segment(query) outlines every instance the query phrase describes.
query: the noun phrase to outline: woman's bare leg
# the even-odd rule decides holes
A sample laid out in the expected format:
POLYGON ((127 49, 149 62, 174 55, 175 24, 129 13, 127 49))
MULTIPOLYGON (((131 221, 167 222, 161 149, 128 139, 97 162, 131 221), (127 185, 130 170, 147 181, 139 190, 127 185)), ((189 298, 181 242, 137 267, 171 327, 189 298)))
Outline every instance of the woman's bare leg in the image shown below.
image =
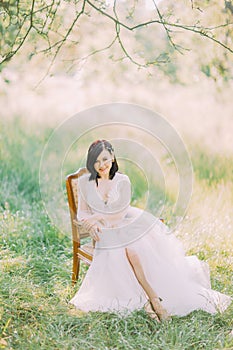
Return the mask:
POLYGON ((131 249, 130 248, 126 248, 126 254, 129 261, 131 265, 137 279, 140 284, 146 293, 152 305, 154 310, 159 317, 160 319, 164 319, 168 318, 168 316, 167 312, 162 306, 159 301, 159 299, 157 295, 149 283, 146 278, 139 258, 135 252, 131 249))

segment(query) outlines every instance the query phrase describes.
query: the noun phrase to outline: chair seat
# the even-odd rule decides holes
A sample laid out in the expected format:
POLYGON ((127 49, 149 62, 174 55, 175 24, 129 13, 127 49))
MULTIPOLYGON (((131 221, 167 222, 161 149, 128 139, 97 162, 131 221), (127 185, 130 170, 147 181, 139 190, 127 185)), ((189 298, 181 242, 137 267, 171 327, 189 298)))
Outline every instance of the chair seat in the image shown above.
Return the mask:
POLYGON ((82 259, 83 262, 89 265, 91 264, 93 257, 94 248, 92 244, 90 243, 86 243, 78 248, 78 250, 77 254, 78 258, 82 259))

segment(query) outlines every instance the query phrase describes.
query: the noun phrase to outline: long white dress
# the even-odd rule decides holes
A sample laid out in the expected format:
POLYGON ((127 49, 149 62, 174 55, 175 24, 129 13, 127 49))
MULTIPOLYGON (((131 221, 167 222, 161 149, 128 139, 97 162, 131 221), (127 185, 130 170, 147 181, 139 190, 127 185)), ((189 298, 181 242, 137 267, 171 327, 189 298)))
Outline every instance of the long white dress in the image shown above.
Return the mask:
POLYGON ((91 311, 116 312, 125 316, 134 310, 143 308, 148 298, 138 281, 126 256, 126 248, 133 250, 138 255, 146 277, 148 281, 158 296, 162 298, 162 305, 170 315, 183 316, 195 310, 201 309, 210 313, 223 312, 231 303, 231 297, 211 289, 208 264, 202 261, 195 256, 186 256, 181 243, 173 234, 169 233, 167 226, 149 212, 130 205, 131 195, 131 184, 127 175, 117 172, 112 180, 104 180, 110 189, 107 205, 101 196, 94 180, 89 181, 89 174, 82 175, 78 181, 79 196, 78 219, 90 217, 94 214, 98 214, 104 219, 99 222, 103 232, 99 233, 100 240, 96 242, 93 260, 76 295, 69 302, 85 312, 91 311))

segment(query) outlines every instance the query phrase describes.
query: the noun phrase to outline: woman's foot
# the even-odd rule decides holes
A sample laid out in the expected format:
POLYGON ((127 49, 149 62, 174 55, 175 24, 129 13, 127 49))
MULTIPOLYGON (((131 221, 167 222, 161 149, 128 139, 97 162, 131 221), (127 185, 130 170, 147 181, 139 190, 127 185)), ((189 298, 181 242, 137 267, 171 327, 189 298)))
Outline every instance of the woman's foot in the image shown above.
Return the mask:
POLYGON ((144 308, 150 318, 154 319, 158 322, 160 323, 160 320, 158 316, 152 307, 151 303, 149 300, 144 306, 144 308))
POLYGON ((154 297, 150 299, 150 303, 152 308, 158 317, 159 319, 159 321, 166 320, 170 319, 171 317, 168 313, 166 309, 165 310, 161 303, 159 297, 154 297))

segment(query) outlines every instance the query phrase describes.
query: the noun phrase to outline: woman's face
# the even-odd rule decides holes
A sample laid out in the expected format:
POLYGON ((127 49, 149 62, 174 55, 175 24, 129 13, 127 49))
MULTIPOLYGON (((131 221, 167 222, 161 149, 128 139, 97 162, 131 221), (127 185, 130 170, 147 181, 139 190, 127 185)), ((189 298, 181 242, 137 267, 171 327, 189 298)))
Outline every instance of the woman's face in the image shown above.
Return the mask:
POLYGON ((108 150, 104 149, 99 155, 96 160, 94 164, 94 167, 97 172, 101 178, 109 178, 109 173, 112 166, 112 161, 113 157, 108 150))

